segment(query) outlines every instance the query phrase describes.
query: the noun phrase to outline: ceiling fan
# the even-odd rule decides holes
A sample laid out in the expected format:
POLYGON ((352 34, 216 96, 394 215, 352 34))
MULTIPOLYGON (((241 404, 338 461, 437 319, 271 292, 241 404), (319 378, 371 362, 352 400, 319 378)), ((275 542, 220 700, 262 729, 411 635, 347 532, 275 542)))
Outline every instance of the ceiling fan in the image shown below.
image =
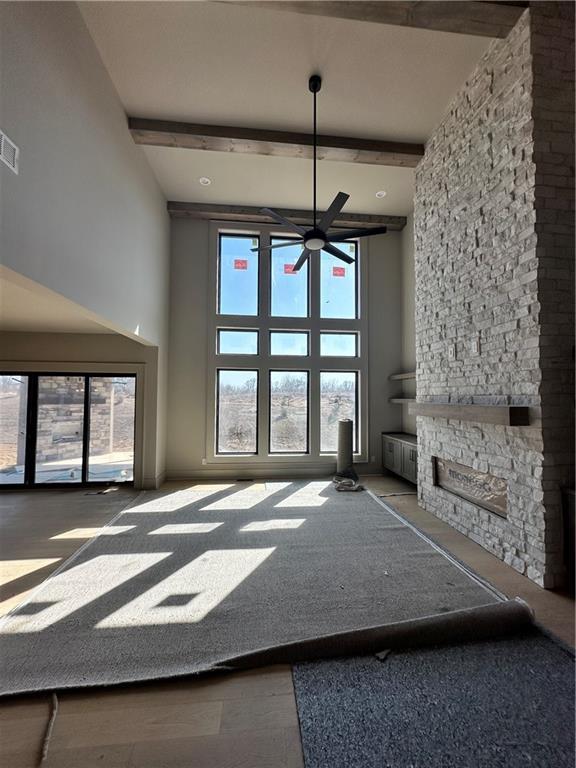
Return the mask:
POLYGON ((293 222, 271 209, 264 207, 261 211, 278 223, 285 226, 300 236, 298 240, 253 248, 252 251, 264 251, 293 245, 302 242, 303 250, 292 271, 297 273, 313 252, 323 250, 348 264, 354 263, 354 259, 334 245, 351 239, 387 233, 387 226, 339 231, 328 233, 331 225, 349 198, 348 194, 341 192, 337 194, 329 207, 318 220, 317 201, 317 95, 320 90, 322 82, 321 77, 315 74, 309 78, 309 89, 313 95, 313 227, 308 229, 293 222))

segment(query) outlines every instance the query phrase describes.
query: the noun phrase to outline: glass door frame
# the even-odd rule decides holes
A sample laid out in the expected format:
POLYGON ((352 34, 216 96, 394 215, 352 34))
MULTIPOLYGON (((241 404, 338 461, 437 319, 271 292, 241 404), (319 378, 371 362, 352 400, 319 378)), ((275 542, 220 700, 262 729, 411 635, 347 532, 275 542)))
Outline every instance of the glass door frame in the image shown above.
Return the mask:
POLYGON ((33 368, 21 363, 16 366, 1 365, 0 374, 10 376, 24 376, 28 377, 26 416, 24 479, 23 483, 9 483, 0 485, 0 492, 5 491, 40 489, 70 489, 104 487, 119 485, 140 487, 142 480, 142 460, 140 448, 142 444, 143 426, 143 413, 140 393, 144 390, 144 365, 101 365, 97 367, 86 365, 72 368, 67 365, 50 366, 43 369, 36 364, 33 368), (38 381, 41 376, 68 377, 84 377, 84 394, 82 436, 82 459, 81 480, 77 482, 36 482, 36 463, 38 412, 38 381), (135 382, 135 390, 133 479, 128 481, 116 480, 88 480, 90 433, 90 378, 112 378, 133 378, 135 382))

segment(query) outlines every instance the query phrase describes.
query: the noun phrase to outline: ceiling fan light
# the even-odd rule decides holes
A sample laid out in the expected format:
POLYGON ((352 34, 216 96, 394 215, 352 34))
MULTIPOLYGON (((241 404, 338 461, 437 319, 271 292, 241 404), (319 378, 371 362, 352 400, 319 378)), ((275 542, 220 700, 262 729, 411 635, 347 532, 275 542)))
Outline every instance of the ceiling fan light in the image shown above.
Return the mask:
POLYGON ((312 237, 305 241, 305 245, 308 249, 316 251, 317 250, 322 250, 326 244, 325 240, 319 237, 312 237))
POLYGON ((325 246, 327 241, 324 231, 318 228, 314 228, 305 233, 304 238, 304 246, 310 250, 315 251, 322 250, 325 246))

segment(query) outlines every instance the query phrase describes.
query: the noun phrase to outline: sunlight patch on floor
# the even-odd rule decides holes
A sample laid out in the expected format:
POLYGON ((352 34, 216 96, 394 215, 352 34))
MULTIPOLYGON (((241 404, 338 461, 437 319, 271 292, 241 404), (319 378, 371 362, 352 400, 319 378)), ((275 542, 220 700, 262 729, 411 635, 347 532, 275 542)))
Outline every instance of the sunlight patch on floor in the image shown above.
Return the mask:
POLYGON ((52 564, 59 562, 63 558, 45 558, 41 559, 5 560, 0 561, 0 587, 10 582, 27 575, 52 564))
POLYGON ((283 499, 276 504, 274 508, 303 507, 318 507, 324 505, 329 498, 319 495, 333 484, 331 481, 308 482, 304 487, 300 488, 285 499, 283 499))
POLYGON ((224 524, 221 522, 214 522, 212 523, 200 523, 178 524, 169 524, 149 532, 148 535, 182 534, 208 533, 214 530, 224 524))
POLYGON ((62 572, 48 580, 36 597, 21 606, 15 614, 5 617, 0 623, 0 633, 16 634, 41 631, 61 620, 124 583, 172 554, 168 551, 159 553, 138 553, 111 555, 102 555, 62 572))
POLYGON ((88 527, 71 529, 51 537, 50 540, 73 539, 89 539, 97 535, 102 535, 111 536, 120 534, 134 529, 136 526, 132 525, 124 526, 111 526, 97 527, 92 528, 88 527))
POLYGON ((208 497, 227 490, 235 486, 231 483, 229 484, 213 484, 207 485, 201 484, 167 494, 163 496, 150 499, 141 504, 131 507, 124 512, 126 513, 140 513, 170 511, 175 511, 189 505, 203 500, 208 497))
POLYGON ((283 490, 292 484, 289 482, 268 482, 266 483, 255 483, 233 493, 202 508, 202 511, 223 510, 244 510, 249 509, 264 501, 271 496, 283 490))
POLYGON ((244 532, 263 531, 285 529, 295 529, 300 527, 304 523, 306 519, 271 519, 273 520, 254 521, 244 526, 240 529, 240 532, 244 532))
POLYGON ((268 558, 274 552, 275 547, 261 549, 209 550, 98 623, 97 628, 133 627, 200 622, 268 558))

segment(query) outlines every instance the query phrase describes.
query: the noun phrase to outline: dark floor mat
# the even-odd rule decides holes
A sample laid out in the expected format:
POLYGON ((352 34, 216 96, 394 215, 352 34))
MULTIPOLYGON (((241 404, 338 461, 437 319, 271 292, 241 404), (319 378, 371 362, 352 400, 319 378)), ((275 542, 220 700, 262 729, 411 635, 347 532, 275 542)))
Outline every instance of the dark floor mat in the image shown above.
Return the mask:
POLYGON ((527 768, 574 768, 574 660, 572 655, 538 632, 513 639, 430 648, 423 650, 392 653, 382 662, 371 656, 295 665, 294 676, 306 768, 527 768))

